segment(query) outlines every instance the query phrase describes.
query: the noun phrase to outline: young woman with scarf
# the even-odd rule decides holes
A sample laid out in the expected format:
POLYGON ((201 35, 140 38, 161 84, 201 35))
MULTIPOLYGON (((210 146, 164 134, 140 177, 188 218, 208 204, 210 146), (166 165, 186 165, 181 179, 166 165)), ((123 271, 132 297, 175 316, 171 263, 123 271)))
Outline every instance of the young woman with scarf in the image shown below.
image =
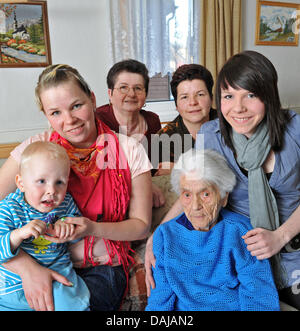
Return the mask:
MULTIPOLYGON (((70 253, 76 270, 86 283, 91 293, 91 310, 118 310, 128 282, 128 270, 134 261, 131 255, 130 241, 142 239, 148 235, 151 219, 152 196, 151 187, 151 165, 143 148, 135 139, 116 134, 95 117, 96 102, 95 96, 77 70, 67 65, 54 65, 45 69, 39 78, 36 93, 38 103, 51 125, 51 130, 30 138, 16 148, 1 169, 0 173, 1 199, 15 188, 14 180, 18 167, 21 153, 28 144, 38 140, 42 140, 55 142, 65 148, 71 161, 71 170, 68 189, 84 217, 74 218, 66 218, 65 222, 76 225, 74 237, 68 239, 81 239, 70 246, 70 253)), ((25 252, 21 252, 5 266, 21 277, 27 301, 34 310, 53 310, 52 281, 67 282, 63 276, 37 265, 25 252)), ((53 241, 60 242, 54 238, 53 241)))
MULTIPOLYGON (((300 248, 297 236, 300 232, 300 208, 299 204, 300 190, 300 116, 293 111, 282 109, 278 89, 278 75, 272 63, 262 54, 252 51, 246 51, 231 57, 219 73, 216 90, 217 109, 219 119, 205 123, 200 129, 199 134, 204 136, 204 148, 215 150, 224 156, 237 177, 237 184, 229 197, 228 208, 235 212, 250 217, 253 230, 249 231, 243 238, 251 255, 255 256, 260 260, 270 258, 276 283, 278 288, 281 300, 295 307, 300 309, 300 294, 296 285, 299 281, 300 248)), ((197 138, 196 145, 197 149, 203 149, 202 140, 197 138)), ((179 211, 177 202, 171 213, 177 215, 179 211)), ((148 273, 147 278, 151 279, 148 273)))

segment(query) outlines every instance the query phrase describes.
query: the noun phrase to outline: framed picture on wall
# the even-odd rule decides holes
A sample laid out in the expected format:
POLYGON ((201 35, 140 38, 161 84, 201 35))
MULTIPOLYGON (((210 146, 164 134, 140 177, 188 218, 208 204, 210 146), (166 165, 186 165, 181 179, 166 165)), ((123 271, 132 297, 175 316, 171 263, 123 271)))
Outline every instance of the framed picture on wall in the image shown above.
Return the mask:
POLYGON ((48 22, 47 9, 47 2, 43 1, 11 2, 0 2, 0 67, 45 67, 52 64, 50 46, 48 22))
POLYGON ((298 46, 299 35, 300 5, 298 4, 280 2, 264 1, 257 0, 257 8, 256 31, 256 45, 286 46, 298 46))

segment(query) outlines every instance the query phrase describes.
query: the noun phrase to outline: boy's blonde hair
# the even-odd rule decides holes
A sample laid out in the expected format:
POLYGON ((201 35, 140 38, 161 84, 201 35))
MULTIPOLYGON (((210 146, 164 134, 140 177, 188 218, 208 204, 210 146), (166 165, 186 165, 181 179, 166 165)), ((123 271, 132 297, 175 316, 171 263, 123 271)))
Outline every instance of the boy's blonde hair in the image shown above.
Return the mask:
POLYGON ((67 153, 65 149, 59 145, 55 143, 43 141, 40 141, 32 143, 26 147, 21 156, 20 165, 20 173, 22 173, 22 171, 28 162, 29 161, 31 160, 33 156, 38 155, 45 155, 50 159, 55 160, 59 160, 62 164, 63 165, 69 168, 70 168, 70 160, 67 153))
POLYGON ((64 64, 57 64, 49 66, 40 74, 37 85, 35 89, 35 95, 37 103, 41 111, 44 111, 40 96, 43 90, 53 87, 55 87, 61 84, 66 83, 72 81, 76 83, 82 90, 85 93, 91 98, 92 92, 89 86, 83 78, 76 69, 68 65, 64 64))

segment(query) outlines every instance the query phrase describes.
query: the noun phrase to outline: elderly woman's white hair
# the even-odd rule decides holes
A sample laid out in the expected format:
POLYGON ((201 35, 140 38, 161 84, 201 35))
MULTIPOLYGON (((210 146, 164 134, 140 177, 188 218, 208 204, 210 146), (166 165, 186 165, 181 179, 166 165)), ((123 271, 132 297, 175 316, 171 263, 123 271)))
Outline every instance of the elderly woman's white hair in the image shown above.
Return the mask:
POLYGON ((236 183, 235 175, 228 165, 223 156, 212 150, 198 150, 192 149, 187 152, 182 154, 176 163, 171 174, 171 183, 174 191, 180 196, 180 178, 189 174, 192 174, 195 179, 203 180, 211 184, 214 184, 219 190, 221 198, 225 198, 226 193, 230 193, 233 189, 236 183))

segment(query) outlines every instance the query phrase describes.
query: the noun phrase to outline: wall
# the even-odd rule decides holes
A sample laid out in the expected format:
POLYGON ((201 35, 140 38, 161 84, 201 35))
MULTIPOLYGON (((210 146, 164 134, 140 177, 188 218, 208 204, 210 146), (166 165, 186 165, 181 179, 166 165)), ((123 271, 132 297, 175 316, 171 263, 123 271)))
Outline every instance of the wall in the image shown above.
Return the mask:
MULTIPOLYGON (((109 16, 108 0, 47 0, 52 58, 52 63, 67 63, 77 68, 87 80, 96 94, 98 106, 108 102, 105 77, 109 68, 108 38, 109 16)), ((43 115, 39 112, 34 100, 34 90, 38 76, 43 68, 0 68, 0 143, 6 143, 20 141, 33 134, 41 131, 48 126, 43 115)), ((280 79, 279 83, 282 100, 285 106, 295 106, 300 107, 300 95, 299 91, 300 81, 299 69, 300 47, 255 46, 256 0, 243 0, 243 27, 244 41, 243 48, 255 50, 263 53, 271 59, 278 71, 280 79)), ((163 122, 176 117, 174 102, 148 104, 146 108, 158 112, 163 122)), ((300 0, 292 1, 300 4, 300 0)))
MULTIPOLYGON (((108 40, 108 0, 47 0, 52 59, 52 63, 67 63, 76 67, 89 83, 97 97, 99 105, 108 102, 105 78, 109 67, 108 40)), ((34 99, 34 89, 39 75, 44 68, 0 68, 0 143, 20 141, 31 135, 47 128, 47 122, 44 116, 39 112, 34 99)))
MULTIPOLYGON (((300 109, 300 77, 299 73, 300 59, 300 46, 296 47, 278 46, 267 46, 255 45, 256 0, 243 0, 243 50, 254 50, 262 53, 269 58, 276 68, 279 76, 279 88, 282 104, 283 106, 288 107, 297 108, 298 112, 300 109)), ((300 4, 300 0, 286 1, 279 0, 275 2, 290 2, 300 4)))

